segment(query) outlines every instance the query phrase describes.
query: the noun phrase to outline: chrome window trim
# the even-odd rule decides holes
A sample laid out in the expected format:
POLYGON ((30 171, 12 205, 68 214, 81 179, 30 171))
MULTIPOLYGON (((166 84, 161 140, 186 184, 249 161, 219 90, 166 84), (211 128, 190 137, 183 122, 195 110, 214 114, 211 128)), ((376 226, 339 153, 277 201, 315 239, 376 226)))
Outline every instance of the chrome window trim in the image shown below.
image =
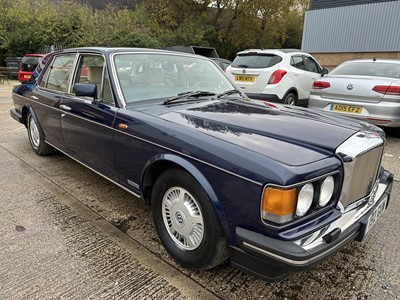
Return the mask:
MULTIPOLYGON (((260 218, 263 224, 269 227, 278 229, 282 229, 286 226, 294 224, 295 223, 288 223, 278 226, 280 225, 275 225, 265 222, 263 218, 262 217, 262 202, 263 198, 266 188, 271 187, 283 189, 288 189, 295 188, 302 185, 320 180, 329 176, 334 175, 340 173, 340 170, 336 170, 314 178, 309 180, 308 180, 298 183, 286 186, 282 185, 274 184, 270 183, 266 184, 265 185, 262 192, 260 200, 260 206, 259 210, 260 214, 260 218)), ((303 220, 308 217, 311 217, 306 215, 306 216, 299 218, 303 220)))
POLYGON ((37 83, 36 86, 39 90, 43 90, 47 91, 56 92, 61 95, 65 95, 69 93, 70 88, 71 84, 71 79, 73 76, 69 76, 67 88, 67 92, 50 89, 46 87, 42 87, 39 85, 42 78, 44 74, 49 67, 50 66, 50 62, 54 62, 55 58, 61 56, 74 54, 75 56, 74 61, 71 68, 71 73, 72 75, 75 73, 75 69, 77 61, 77 52, 61 52, 54 55, 53 56, 50 61, 47 62, 45 68, 42 69, 37 79, 36 78, 37 83))
MULTIPOLYGON (((107 70, 107 61, 105 56, 103 53, 93 52, 77 52, 77 55, 74 66, 73 79, 72 81, 71 79, 70 85, 68 91, 65 95, 73 96, 80 100, 83 100, 83 98, 77 97, 72 91, 73 88, 72 83, 76 79, 78 70, 78 64, 82 57, 87 56, 101 56, 103 59, 103 63, 102 76, 100 90, 100 95, 103 96, 104 88, 104 77, 105 73, 107 70)), ((101 103, 114 107, 116 107, 115 100, 113 96, 112 95, 113 100, 113 104, 102 102, 102 97, 99 98, 101 103)))

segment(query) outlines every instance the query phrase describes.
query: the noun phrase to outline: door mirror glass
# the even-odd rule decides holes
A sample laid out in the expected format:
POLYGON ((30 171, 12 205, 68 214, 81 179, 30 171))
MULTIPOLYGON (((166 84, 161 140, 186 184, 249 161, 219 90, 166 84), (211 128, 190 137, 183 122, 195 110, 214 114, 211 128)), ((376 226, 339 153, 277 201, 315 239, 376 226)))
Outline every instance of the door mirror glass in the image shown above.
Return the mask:
POLYGON ((321 74, 323 76, 328 74, 329 72, 330 71, 326 68, 323 68, 321 74))

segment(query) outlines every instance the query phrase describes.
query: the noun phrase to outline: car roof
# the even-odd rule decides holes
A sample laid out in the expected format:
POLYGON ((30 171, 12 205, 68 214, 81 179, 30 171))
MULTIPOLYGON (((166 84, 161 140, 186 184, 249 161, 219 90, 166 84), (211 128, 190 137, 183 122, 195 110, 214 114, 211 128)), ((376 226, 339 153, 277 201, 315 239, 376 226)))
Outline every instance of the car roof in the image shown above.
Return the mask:
POLYGON ((400 64, 400 60, 390 59, 378 59, 372 58, 370 59, 362 59, 350 60, 343 62, 343 64, 360 63, 373 63, 380 62, 389 63, 400 64))
POLYGON ((247 49, 236 53, 239 54, 245 54, 250 52, 265 53, 279 54, 282 55, 291 53, 292 54, 297 54, 295 53, 302 54, 309 54, 305 52, 298 49, 247 49))
POLYGON ((105 55, 110 55, 114 53, 132 53, 136 52, 141 53, 145 52, 152 53, 157 53, 172 54, 182 56, 187 56, 206 59, 209 59, 205 57, 200 55, 181 52, 166 50, 161 49, 143 48, 139 48, 117 47, 78 47, 80 48, 75 48, 65 49, 62 51, 63 53, 74 52, 99 52, 104 54, 105 55))

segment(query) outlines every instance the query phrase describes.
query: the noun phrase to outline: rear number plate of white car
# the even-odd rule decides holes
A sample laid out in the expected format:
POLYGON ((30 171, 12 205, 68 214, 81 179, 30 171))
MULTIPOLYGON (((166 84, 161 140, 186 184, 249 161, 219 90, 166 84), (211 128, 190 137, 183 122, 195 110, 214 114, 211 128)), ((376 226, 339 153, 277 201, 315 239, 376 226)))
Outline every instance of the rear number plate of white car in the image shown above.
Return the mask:
POLYGON ((250 76, 240 75, 236 75, 234 80, 236 81, 251 82, 255 82, 255 76, 250 76))
POLYGON ((381 202, 379 204, 374 210, 368 218, 366 223, 367 225, 366 229, 365 234, 367 234, 371 227, 375 224, 377 220, 382 214, 386 208, 387 204, 387 197, 385 197, 385 199, 381 202))
POLYGON ((330 108, 331 111, 347 112, 351 113, 360 114, 362 113, 362 107, 346 105, 334 104, 332 104, 330 108))

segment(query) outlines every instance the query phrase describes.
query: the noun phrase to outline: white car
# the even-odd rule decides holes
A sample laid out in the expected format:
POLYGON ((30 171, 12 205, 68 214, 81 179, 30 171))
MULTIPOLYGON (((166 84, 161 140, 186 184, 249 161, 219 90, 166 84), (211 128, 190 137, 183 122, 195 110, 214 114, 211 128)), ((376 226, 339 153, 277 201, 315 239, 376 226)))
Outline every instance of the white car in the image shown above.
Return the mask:
POLYGON ((227 76, 239 86, 250 98, 293 105, 307 106, 308 101, 313 82, 329 72, 327 69, 321 67, 319 63, 310 55, 304 52, 298 50, 286 49, 277 50, 265 49, 251 49, 237 53, 237 56, 232 63, 226 70, 227 76))

